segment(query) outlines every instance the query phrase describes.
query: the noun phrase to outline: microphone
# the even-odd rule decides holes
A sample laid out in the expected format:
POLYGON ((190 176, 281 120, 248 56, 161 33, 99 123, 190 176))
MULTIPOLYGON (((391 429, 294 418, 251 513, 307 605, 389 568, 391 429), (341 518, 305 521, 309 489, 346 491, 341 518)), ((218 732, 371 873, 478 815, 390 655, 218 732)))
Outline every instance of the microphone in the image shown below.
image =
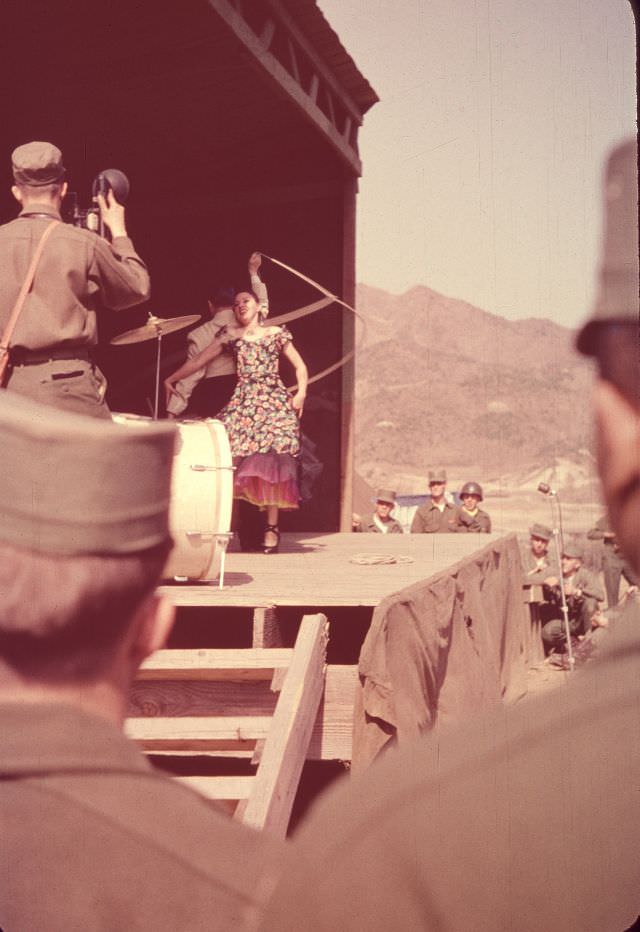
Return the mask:
POLYGON ((99 193, 106 197, 108 191, 112 190, 116 201, 120 204, 124 204, 129 194, 130 186, 127 176, 121 171, 117 169, 106 169, 98 174, 93 182, 92 189, 92 196, 95 198, 99 193))

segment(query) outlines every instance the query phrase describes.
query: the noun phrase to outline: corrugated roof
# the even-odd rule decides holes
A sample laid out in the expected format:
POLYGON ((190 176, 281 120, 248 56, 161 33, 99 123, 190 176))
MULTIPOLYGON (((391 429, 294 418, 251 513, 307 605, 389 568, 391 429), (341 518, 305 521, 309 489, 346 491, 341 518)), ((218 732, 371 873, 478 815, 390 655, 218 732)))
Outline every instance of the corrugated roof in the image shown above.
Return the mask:
POLYGON ((338 35, 328 22, 315 0, 283 0, 283 4, 288 10, 298 26, 336 76, 346 91, 358 105, 364 115, 379 99, 378 95, 359 69, 343 45, 338 35))

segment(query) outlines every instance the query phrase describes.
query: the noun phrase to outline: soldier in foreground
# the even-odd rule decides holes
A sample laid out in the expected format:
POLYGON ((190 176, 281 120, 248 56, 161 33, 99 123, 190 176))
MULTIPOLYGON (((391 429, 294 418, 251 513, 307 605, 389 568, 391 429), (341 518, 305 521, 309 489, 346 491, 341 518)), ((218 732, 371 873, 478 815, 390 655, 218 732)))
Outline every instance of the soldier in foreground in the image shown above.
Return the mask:
POLYGON ((123 427, 37 405, 10 392, 0 392, 0 593, 0 927, 8 932, 90 930, 253 930, 279 859, 279 845, 233 822, 194 792, 154 770, 122 732, 129 688, 142 660, 163 645, 173 620, 173 608, 154 595, 171 544, 167 521, 175 427, 165 422, 123 427))
MULTIPOLYGON (((629 612, 616 622, 600 655, 571 678, 570 684, 534 701, 475 719, 462 728, 440 731, 375 765, 359 779, 327 795, 302 828, 266 918, 265 928, 276 932, 327 932, 445 930, 486 932, 592 932, 629 929, 640 911, 640 652, 640 621, 637 604, 629 603, 629 612)), ((640 404, 637 354, 638 330, 637 149, 631 141, 613 152, 607 170, 607 220, 600 292, 594 317, 580 333, 578 349, 596 358, 600 370, 594 396, 600 474, 612 524, 624 553, 636 572, 640 569, 640 404)))

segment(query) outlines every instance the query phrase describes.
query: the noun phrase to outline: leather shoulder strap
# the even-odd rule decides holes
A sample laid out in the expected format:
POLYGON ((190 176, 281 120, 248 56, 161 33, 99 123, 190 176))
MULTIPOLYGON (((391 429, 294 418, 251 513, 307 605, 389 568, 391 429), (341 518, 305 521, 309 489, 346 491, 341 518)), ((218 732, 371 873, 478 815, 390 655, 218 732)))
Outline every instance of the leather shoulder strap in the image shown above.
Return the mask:
POLYGON ((36 269, 47 241, 54 229, 62 221, 54 220, 46 228, 38 244, 33 256, 26 275, 17 298, 10 315, 0 341, 0 353, 6 354, 9 349, 11 338, 28 292, 31 288, 35 275, 36 269))

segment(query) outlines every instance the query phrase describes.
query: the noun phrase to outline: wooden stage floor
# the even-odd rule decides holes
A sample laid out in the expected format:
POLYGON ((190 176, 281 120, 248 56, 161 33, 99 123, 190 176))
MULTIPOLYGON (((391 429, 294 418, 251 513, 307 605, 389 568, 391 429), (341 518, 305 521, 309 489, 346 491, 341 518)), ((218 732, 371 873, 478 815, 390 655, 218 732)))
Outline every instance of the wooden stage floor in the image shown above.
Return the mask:
POLYGON ((223 589, 216 583, 178 583, 161 586, 159 592, 169 597, 176 606, 268 608, 274 606, 352 606, 375 607, 384 597, 445 570, 503 535, 498 534, 466 535, 443 534, 423 535, 331 534, 292 533, 283 534, 279 553, 268 555, 257 553, 227 552, 223 589), (376 555, 393 556, 406 562, 366 565, 350 562, 357 557, 371 558, 376 555))

